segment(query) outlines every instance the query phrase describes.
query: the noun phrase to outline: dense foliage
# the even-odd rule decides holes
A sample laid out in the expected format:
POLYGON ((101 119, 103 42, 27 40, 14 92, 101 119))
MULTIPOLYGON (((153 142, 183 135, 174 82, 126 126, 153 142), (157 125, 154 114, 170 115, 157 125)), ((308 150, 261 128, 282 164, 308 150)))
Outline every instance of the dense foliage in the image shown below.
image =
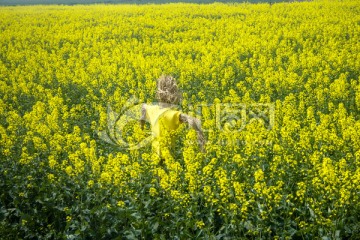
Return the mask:
MULTIPOLYGON (((357 238, 360 233, 360 169, 360 84, 359 80, 360 6, 358 1, 338 1, 282 4, 200 4, 60 6, 0 7, 0 235, 5 239, 201 239, 235 239, 244 238, 269 239, 324 239, 357 238), (108 129, 111 116, 107 106, 120 115, 128 108, 142 102, 155 102, 156 79, 163 73, 174 74, 183 92, 183 100, 179 109, 200 118, 208 140, 206 153, 199 152, 195 132, 183 125, 177 132, 177 147, 166 154, 162 163, 152 154, 151 146, 130 149, 106 142, 98 133, 108 129)), ((123 140, 130 144, 142 141, 148 133, 139 129, 138 121, 129 121, 121 132, 123 140)))

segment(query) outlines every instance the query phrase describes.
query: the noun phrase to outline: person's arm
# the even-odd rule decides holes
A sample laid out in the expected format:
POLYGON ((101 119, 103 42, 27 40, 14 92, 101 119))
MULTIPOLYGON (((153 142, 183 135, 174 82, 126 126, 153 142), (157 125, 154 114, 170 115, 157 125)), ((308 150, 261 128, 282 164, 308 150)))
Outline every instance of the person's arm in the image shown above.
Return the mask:
POLYGON ((144 127, 146 120, 146 104, 142 104, 141 113, 140 121, 140 125, 142 130, 144 129, 144 127))
POLYGON ((201 127, 201 121, 198 119, 185 114, 180 114, 180 122, 184 123, 188 123, 189 126, 194 129, 197 133, 198 140, 201 150, 201 151, 205 152, 205 143, 206 141, 203 133, 201 127))

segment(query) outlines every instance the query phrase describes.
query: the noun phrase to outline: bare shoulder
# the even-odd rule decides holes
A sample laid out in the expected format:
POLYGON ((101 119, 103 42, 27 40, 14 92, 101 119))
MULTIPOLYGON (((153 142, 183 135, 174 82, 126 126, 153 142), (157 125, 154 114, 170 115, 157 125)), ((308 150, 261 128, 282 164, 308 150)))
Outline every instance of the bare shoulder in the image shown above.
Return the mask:
POLYGON ((141 111, 143 112, 145 112, 152 106, 145 103, 144 102, 141 106, 141 111))
POLYGON ((141 107, 141 120, 145 120, 146 116, 146 112, 147 104, 143 103, 141 107))
POLYGON ((182 123, 187 122, 188 122, 188 116, 186 114, 182 113, 180 113, 179 118, 180 122, 184 122, 182 123))
POLYGON ((198 119, 194 117, 192 117, 186 114, 182 113, 181 112, 179 119, 180 117, 180 121, 182 122, 186 122, 190 124, 191 125, 195 124, 197 125, 201 125, 201 121, 198 119))

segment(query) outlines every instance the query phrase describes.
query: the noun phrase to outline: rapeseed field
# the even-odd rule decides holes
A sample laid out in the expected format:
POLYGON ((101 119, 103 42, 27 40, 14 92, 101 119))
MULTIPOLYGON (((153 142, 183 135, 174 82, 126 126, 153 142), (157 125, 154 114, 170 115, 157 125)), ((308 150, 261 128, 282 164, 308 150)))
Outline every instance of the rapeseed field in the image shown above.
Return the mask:
POLYGON ((238 3, 134 5, 18 6, 0 7, 0 207, 0 234, 3 239, 358 239, 360 235, 360 91, 360 5, 357 0, 261 4, 238 3), (156 79, 163 74, 174 75, 182 92, 182 100, 177 109, 200 119, 207 139, 205 153, 199 150, 195 131, 183 125, 175 132, 177 145, 160 160, 151 149, 149 127, 142 131, 138 122, 141 103, 155 103, 156 79))

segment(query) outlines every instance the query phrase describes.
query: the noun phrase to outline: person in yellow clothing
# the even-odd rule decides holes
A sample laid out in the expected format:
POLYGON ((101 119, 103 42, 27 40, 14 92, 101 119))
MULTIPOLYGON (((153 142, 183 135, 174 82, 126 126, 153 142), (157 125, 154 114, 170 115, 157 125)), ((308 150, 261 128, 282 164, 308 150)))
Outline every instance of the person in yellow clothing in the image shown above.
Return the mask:
POLYGON ((161 148, 174 146, 174 140, 170 133, 170 142, 162 143, 161 138, 175 130, 183 123, 186 123, 197 132, 198 140, 201 150, 205 152, 205 139, 201 128, 201 124, 199 120, 176 110, 172 109, 172 106, 179 103, 181 98, 179 89, 178 88, 174 77, 167 75, 163 75, 158 79, 156 97, 159 102, 159 105, 153 105, 143 104, 142 106, 140 123, 143 130, 146 120, 150 123, 153 136, 152 146, 155 152, 161 157, 161 148))

